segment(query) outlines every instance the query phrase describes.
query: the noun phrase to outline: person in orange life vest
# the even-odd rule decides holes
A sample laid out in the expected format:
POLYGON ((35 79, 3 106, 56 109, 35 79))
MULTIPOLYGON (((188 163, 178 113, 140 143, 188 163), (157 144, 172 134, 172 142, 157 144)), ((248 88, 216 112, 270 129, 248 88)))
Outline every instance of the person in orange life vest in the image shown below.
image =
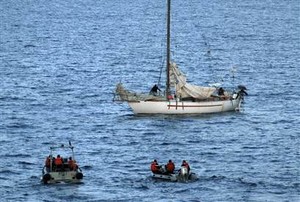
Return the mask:
POLYGON ((75 160, 72 159, 72 157, 69 157, 68 165, 71 171, 72 170, 76 170, 77 169, 77 165, 75 160))
POLYGON ((184 160, 183 161, 181 166, 183 166, 187 168, 189 173, 190 171, 190 167, 188 163, 184 160))
POLYGON ((158 165, 157 160, 155 160, 151 163, 151 167, 150 167, 152 172, 158 174, 162 173, 160 170, 160 166, 158 165))
POLYGON ((174 162, 173 164, 172 160, 168 160, 170 161, 165 165, 167 166, 165 166, 167 173, 174 173, 175 167, 174 162))
POLYGON ((59 156, 61 155, 57 155, 56 160, 55 158, 55 162, 56 168, 62 168, 63 163, 63 159, 59 156))
POLYGON ((46 158, 45 162, 45 166, 48 168, 50 168, 51 160, 51 155, 50 155, 46 158))

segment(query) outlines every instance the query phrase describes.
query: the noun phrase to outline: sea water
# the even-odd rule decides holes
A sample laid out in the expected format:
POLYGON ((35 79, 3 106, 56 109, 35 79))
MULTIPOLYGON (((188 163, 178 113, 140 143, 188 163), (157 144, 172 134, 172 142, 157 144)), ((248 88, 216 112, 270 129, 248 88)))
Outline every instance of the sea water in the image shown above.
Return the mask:
POLYGON ((115 85, 121 81, 128 89, 146 92, 159 80, 162 87, 164 74, 160 74, 165 58, 165 33, 166 2, 157 0, 125 1, 84 0, 18 1, 0 1, 0 189, 1 201, 273 201, 300 201, 299 116, 299 105, 300 5, 298 0, 238 1, 231 0, 195 1, 172 1, 172 58, 187 76, 189 82, 199 85, 220 82, 227 86, 245 85, 249 90, 242 111, 210 115, 190 116, 135 116, 127 105, 113 102, 115 85), (83 184, 44 185, 39 182, 44 161, 49 152, 49 147, 55 144, 68 144, 69 139, 75 147, 75 157, 84 174, 83 184), (153 159, 164 165, 171 158, 178 169, 183 159, 188 161, 193 171, 199 175, 199 180, 189 183, 175 183, 158 181, 151 179, 150 164, 153 159))

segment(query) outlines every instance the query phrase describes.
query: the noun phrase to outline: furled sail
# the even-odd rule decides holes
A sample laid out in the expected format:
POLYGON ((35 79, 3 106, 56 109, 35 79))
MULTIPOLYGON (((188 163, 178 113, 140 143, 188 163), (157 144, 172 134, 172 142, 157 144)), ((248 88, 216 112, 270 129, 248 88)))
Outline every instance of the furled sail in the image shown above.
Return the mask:
POLYGON ((171 63, 170 68, 170 86, 175 87, 176 95, 182 98, 187 98, 204 99, 209 98, 214 92, 217 89, 213 87, 206 87, 193 85, 186 82, 186 77, 179 69, 176 64, 177 63, 171 63))
POLYGON ((118 96, 116 100, 123 101, 154 101, 165 100, 165 97, 160 96, 156 96, 149 94, 141 93, 137 93, 126 90, 121 83, 118 83, 116 89, 116 95, 118 96))

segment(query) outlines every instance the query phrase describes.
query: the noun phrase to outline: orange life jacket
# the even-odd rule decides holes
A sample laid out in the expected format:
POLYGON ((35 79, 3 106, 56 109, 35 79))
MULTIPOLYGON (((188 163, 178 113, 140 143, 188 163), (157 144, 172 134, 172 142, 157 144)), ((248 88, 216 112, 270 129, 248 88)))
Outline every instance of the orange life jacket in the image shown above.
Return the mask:
POLYGON ((174 163, 172 162, 170 162, 166 165, 166 169, 167 171, 172 173, 174 171, 175 167, 174 163))
POLYGON ((63 163, 62 159, 63 158, 59 157, 55 159, 55 165, 57 166, 58 165, 62 165, 63 163))
POLYGON ((75 170, 77 166, 75 161, 73 160, 69 160, 68 163, 69 167, 71 170, 75 170))
POLYGON ((159 171, 158 164, 154 162, 152 162, 151 165, 151 170, 152 172, 156 172, 159 171))

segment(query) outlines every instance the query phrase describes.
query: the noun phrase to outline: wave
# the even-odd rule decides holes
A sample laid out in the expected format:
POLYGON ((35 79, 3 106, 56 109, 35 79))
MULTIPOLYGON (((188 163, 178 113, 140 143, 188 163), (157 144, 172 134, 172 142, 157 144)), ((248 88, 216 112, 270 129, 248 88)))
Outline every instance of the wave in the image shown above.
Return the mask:
POLYGON ((79 167, 85 170, 90 170, 94 167, 90 165, 83 165, 85 166, 81 166, 79 167))
POLYGON ((258 184, 258 182, 253 182, 249 180, 245 179, 242 177, 233 178, 224 176, 222 175, 214 175, 212 176, 200 176, 200 181, 211 181, 218 182, 223 181, 225 182, 236 183, 252 187, 256 187, 258 184))
POLYGON ((135 187, 135 188, 139 190, 149 190, 150 189, 147 185, 143 184, 140 184, 135 187))
POLYGON ((19 173, 12 170, 0 170, 0 174, 4 174, 6 176, 13 174, 14 175, 18 175, 22 173, 19 173))
POLYGON ((33 156, 26 154, 4 154, 6 155, 1 155, 1 157, 8 157, 15 158, 13 157, 22 158, 30 158, 33 156))
POLYGON ((19 161, 18 163, 22 165, 35 165, 35 164, 30 162, 24 161, 19 161))
POLYGON ((32 44, 28 44, 23 46, 25 47, 23 48, 35 48, 36 46, 32 44))
POLYGON ((175 192, 176 193, 183 193, 190 192, 190 189, 188 188, 184 188, 186 189, 181 189, 175 192))
POLYGON ((238 178, 238 181, 242 184, 246 185, 247 186, 256 187, 258 184, 257 183, 246 180, 245 179, 241 177, 242 178, 238 178))

